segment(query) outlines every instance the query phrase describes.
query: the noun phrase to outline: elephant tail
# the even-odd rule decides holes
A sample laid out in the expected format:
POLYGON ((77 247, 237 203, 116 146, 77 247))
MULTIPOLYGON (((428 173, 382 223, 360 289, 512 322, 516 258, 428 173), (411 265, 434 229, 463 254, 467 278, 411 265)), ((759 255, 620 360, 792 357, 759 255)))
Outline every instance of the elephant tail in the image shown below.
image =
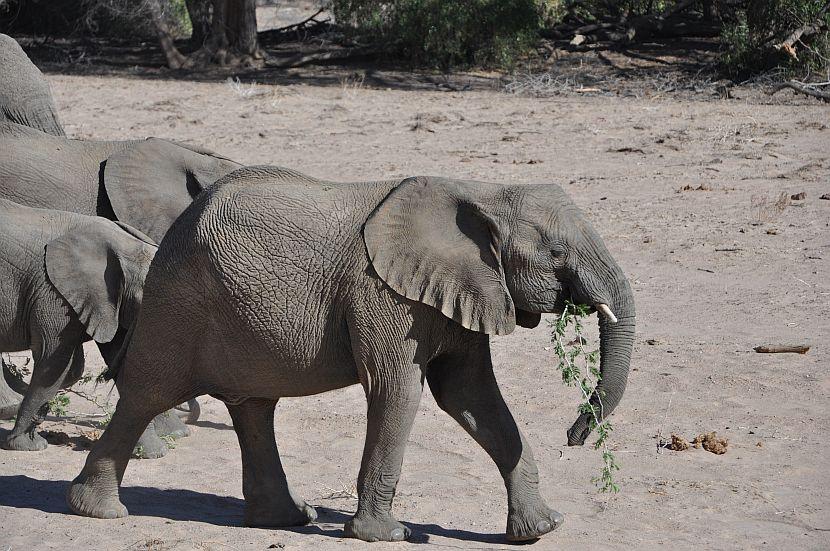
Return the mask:
POLYGON ((106 368, 100 377, 107 381, 116 380, 122 366, 126 357, 136 324, 132 323, 126 330, 120 328, 114 339, 108 343, 99 343, 98 345, 106 364, 106 368))

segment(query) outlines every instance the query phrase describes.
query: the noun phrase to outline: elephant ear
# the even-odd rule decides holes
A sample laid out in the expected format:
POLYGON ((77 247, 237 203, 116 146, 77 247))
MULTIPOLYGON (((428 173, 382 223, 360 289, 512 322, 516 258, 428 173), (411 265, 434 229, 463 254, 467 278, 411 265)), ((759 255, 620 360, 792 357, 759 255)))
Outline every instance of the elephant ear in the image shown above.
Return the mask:
POLYGON ((196 149, 158 138, 149 138, 135 143, 126 149, 108 158, 104 168, 104 185, 115 215, 120 220, 139 229, 156 242, 160 242, 166 232, 179 215, 201 191, 223 176, 243 165, 206 150, 196 149))
POLYGON ((0 80, 3 84, 0 88, 0 120, 7 120, 57 136, 64 136, 65 132, 60 123, 49 84, 41 72, 31 61, 18 43, 13 38, 0 33, 0 80))
POLYGON ((106 343, 113 339, 119 327, 123 310, 135 311, 130 302, 141 299, 141 287, 156 249, 154 245, 134 237, 117 225, 105 219, 94 219, 85 225, 72 227, 67 233, 47 244, 45 258, 46 271, 49 281, 68 303, 86 329, 89 336, 99 343, 106 343))
POLYGON ((499 221, 483 210, 480 200, 485 194, 497 191, 492 184, 467 183, 434 178, 417 177, 405 180, 392 190, 366 221, 363 232, 369 258, 379 277, 395 291, 406 298, 428 304, 468 329, 489 334, 509 334, 516 326, 515 308, 506 286, 501 259, 501 233, 499 221))

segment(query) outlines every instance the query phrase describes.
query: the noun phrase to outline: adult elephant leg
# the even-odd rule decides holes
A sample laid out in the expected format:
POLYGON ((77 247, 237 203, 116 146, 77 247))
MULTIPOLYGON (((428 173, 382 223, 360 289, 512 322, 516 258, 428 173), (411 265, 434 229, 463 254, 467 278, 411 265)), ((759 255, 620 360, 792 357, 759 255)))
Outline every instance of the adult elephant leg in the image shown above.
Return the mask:
POLYGON ((344 535, 367 541, 401 541, 410 537, 410 530, 394 518, 390 512, 400 474, 406 444, 417 410, 422 392, 421 371, 412 363, 411 356, 408 362, 392 359, 381 361, 370 359, 371 365, 358 368, 368 402, 368 424, 362 462, 357 485, 359 500, 356 514, 344 526, 344 535))
POLYGON ((49 410, 48 403, 60 389, 70 386, 81 377, 84 367, 84 352, 79 338, 69 344, 54 343, 46 337, 43 346, 34 346, 34 367, 29 388, 20 406, 14 428, 4 441, 0 442, 0 447, 10 450, 25 451, 38 451, 47 448, 47 441, 36 432, 49 410))
POLYGON ((539 492, 538 472, 531 448, 518 428, 514 419, 503 399, 493 373, 489 348, 485 337, 480 337, 483 342, 470 346, 471 352, 464 356, 445 356, 430 365, 427 375, 427 381, 439 407, 448 413, 476 440, 495 462, 504 480, 508 496, 507 539, 511 541, 522 541, 533 540, 555 529, 563 523, 565 517, 547 506, 539 492))
POLYGON ((243 493, 246 502, 245 515, 245 525, 252 527, 283 527, 304 525, 316 519, 316 511, 301 499, 295 497, 290 490, 278 453, 274 430, 274 415, 276 400, 248 399, 237 405, 227 404, 241 448, 243 471, 243 493))
POLYGON ((134 448, 150 433, 157 441, 152 426, 153 418, 178 404, 191 398, 198 393, 189 365, 182 365, 175 343, 164 342, 153 334, 147 342, 134 338, 127 354, 116 375, 116 384, 120 397, 111 421, 99 440, 93 447, 80 474, 72 482, 67 493, 67 502, 72 511, 78 514, 100 518, 114 518, 126 516, 128 512, 119 499, 118 489, 134 448))
POLYGON ((22 396, 13 390, 8 384, 4 375, 7 370, 5 360, 0 358, 2 373, 0 373, 0 419, 9 419, 16 416, 22 401, 22 396))
POLYGON ((128 512, 125 506, 119 501, 118 490, 134 447, 155 415, 170 406, 153 407, 141 396, 130 393, 120 398, 108 427, 89 453, 83 470, 72 482, 67 492, 67 502, 71 510, 77 514, 99 518, 118 518, 127 516, 128 512))

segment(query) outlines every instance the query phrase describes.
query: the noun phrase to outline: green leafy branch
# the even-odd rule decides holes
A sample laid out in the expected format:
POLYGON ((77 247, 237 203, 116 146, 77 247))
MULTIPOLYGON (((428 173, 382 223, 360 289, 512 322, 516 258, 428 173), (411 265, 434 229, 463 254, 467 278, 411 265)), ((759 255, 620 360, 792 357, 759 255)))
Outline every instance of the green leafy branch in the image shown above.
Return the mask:
POLYGON ((584 337, 582 319, 589 315, 588 306, 575 304, 568 300, 562 313, 553 325, 554 354, 560 359, 557 368, 560 372, 564 383, 568 386, 577 387, 580 391, 582 399, 578 409, 580 413, 590 415, 588 427, 598 435, 593 445, 595 449, 602 451, 603 464, 600 475, 591 479, 601 493, 619 493, 619 486, 614 479, 614 472, 620 469, 615 457, 606 443, 614 427, 606 420, 602 422, 603 414, 602 396, 598 393, 598 405, 592 404, 590 398, 592 393, 602 378, 599 366, 599 350, 588 351, 585 347, 587 341, 584 337), (569 333, 575 337, 568 341, 569 333))

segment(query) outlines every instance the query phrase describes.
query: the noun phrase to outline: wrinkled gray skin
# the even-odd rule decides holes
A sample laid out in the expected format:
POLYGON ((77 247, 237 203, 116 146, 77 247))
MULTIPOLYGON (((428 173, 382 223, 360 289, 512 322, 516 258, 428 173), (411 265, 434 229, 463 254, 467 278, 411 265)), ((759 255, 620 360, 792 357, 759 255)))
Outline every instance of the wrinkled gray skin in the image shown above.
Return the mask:
MULTIPOLYGON (((157 138, 131 141, 82 141, 53 136, 31 128, 8 122, 0 122, 0 197, 30 207, 61 210, 88 215, 96 215, 129 224, 159 242, 173 221, 198 193, 221 176, 242 165, 208 151, 192 148, 157 138)), ((0 376, 0 419, 12 415, 19 405, 0 376)), ((185 414, 192 423, 199 415, 194 402, 185 414)))
MULTIPOLYGON (((355 516, 345 524, 345 535, 369 541, 406 539, 410 530, 393 518, 391 508, 405 447, 425 379, 439 406, 461 424, 492 458, 503 477, 508 497, 507 539, 532 540, 559 526, 564 518, 542 501, 533 453, 502 398, 492 368, 489 335, 511 333, 517 325, 535 327, 543 312, 560 312, 566 297, 585 304, 607 303, 620 321, 600 320, 602 381, 594 400, 601 396, 605 416, 618 404, 626 384, 634 330, 634 306, 629 283, 594 230, 557 185, 509 186, 421 177, 398 181, 343 184, 320 181, 277 167, 247 167, 225 177, 195 200, 169 230, 148 273, 142 310, 118 380, 122 396, 112 421, 68 491, 68 504, 77 513, 106 519, 128 514, 118 497, 118 488, 135 441, 155 414, 205 392, 226 401, 242 450, 246 525, 285 526, 307 523, 315 513, 290 490, 278 457, 273 425, 275 405, 280 397, 310 395, 360 383, 368 396, 368 427, 358 484, 359 504, 355 516)), ((589 433, 587 419, 582 415, 568 432, 568 444, 582 444, 589 433)))
POLYGON ((56 136, 63 136, 65 133, 59 121, 55 104, 48 83, 38 68, 33 64, 17 42, 12 38, 4 34, 0 34, 0 121, 9 121, 37 129, 56 136))
POLYGON ((129 141, 84 141, 52 136, 18 124, 0 122, 0 197, 31 207, 63 210, 89 215, 96 215, 130 224, 158 242, 175 219, 201 190, 241 165, 211 152, 192 148, 158 138, 129 141))
MULTIPOLYGON (((157 247, 151 240, 133 228, 100 218, 53 210, 33 209, 0 198, 0 306, 0 352, 13 352, 31 349, 34 361, 31 382, 27 387, 7 372, 4 376, 16 389, 5 388, 5 393, 17 391, 25 394, 20 404, 14 428, 0 443, 3 449, 23 451, 44 450, 48 444, 36 431, 48 410, 48 403, 60 389, 70 387, 84 374, 83 342, 94 339, 106 363, 111 366, 123 352, 127 330, 134 322, 141 303, 144 279, 157 247)), ((146 455, 163 456, 167 447, 151 432, 141 443, 146 455)), ((175 416, 164 414, 157 423, 177 436, 184 436, 188 430, 175 416)))

